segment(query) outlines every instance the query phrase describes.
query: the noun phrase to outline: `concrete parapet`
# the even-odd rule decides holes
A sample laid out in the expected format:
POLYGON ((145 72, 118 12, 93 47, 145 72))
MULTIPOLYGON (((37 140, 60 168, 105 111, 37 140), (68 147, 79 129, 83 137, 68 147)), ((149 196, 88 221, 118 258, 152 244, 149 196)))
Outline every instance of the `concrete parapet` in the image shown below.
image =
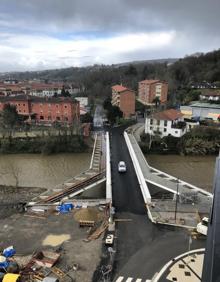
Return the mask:
POLYGON ((142 193, 144 200, 145 204, 150 204, 151 202, 151 196, 147 185, 143 174, 141 169, 137 158, 131 143, 127 132, 125 131, 124 133, 124 137, 130 154, 135 170, 138 180, 142 193))

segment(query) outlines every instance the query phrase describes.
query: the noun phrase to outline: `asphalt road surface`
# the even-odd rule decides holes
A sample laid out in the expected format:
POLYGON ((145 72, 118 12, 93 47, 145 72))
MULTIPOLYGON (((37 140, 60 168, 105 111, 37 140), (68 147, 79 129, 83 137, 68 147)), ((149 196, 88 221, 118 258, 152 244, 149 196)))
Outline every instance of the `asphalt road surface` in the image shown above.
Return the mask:
MULTIPOLYGON (((141 192, 130 156, 123 136, 123 128, 114 128, 111 132, 111 156, 112 170, 113 192, 113 205, 116 211, 115 218, 124 220, 117 223, 116 251, 114 270, 114 282, 120 277, 124 277, 124 282, 129 277, 143 281, 147 279, 151 279, 155 273, 159 271, 165 263, 184 252, 188 251, 189 234, 183 229, 152 224, 148 218, 146 210, 141 192), (127 172, 123 174, 118 173, 118 161, 125 161, 127 168, 127 172)), ((191 249, 204 247, 206 241, 193 241, 191 249)))
POLYGON ((95 111, 93 121, 93 126, 96 128, 100 128, 100 130, 103 126, 103 122, 104 112, 102 105, 97 105, 95 111))

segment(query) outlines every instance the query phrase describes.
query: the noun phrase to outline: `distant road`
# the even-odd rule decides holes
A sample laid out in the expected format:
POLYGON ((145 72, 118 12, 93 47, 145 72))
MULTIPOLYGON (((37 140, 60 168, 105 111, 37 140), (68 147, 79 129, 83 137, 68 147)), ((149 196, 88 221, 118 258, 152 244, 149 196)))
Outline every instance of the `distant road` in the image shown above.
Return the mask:
POLYGON ((93 126, 96 128, 102 128, 103 126, 104 110, 102 106, 103 105, 97 105, 96 107, 94 116, 93 121, 93 126))

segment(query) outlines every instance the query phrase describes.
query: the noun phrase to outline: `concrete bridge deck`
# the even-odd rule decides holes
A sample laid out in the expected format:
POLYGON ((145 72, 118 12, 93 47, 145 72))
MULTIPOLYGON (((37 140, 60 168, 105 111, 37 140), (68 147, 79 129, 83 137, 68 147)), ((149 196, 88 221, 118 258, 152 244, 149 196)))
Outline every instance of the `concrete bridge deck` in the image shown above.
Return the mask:
POLYGON ((154 222, 158 222, 172 224, 186 225, 190 227, 196 227, 199 217, 210 214, 209 213, 212 202, 212 194, 204 190, 184 181, 150 166, 147 161, 138 144, 136 139, 138 134, 136 133, 144 130, 140 128, 144 125, 137 124, 127 130, 129 140, 138 161, 141 171, 151 195, 151 204, 146 203, 150 213, 151 213, 151 218, 154 222), (178 205, 176 208, 176 197, 178 197, 178 205), (177 211, 176 216, 175 211, 177 211))
POLYGON ((70 199, 86 190, 93 188, 93 187, 106 181, 106 176, 105 172, 106 166, 106 141, 105 136, 103 132, 98 132, 95 136, 93 151, 89 169, 76 176, 73 177, 67 180, 63 183, 58 185, 52 189, 48 190, 37 197, 33 199, 33 204, 38 204, 55 203, 66 200, 70 199))

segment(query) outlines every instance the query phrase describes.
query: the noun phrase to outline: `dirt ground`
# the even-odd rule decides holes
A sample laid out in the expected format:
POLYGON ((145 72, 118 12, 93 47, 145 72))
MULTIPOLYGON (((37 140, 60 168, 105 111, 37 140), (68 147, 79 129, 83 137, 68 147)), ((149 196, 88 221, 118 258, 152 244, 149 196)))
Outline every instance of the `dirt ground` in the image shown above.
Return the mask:
POLYGON ((23 187, 18 187, 6 186, 0 185, 0 219, 5 218, 13 214, 18 212, 21 208, 21 206, 19 206, 19 203, 24 203, 29 201, 36 196, 45 191, 47 190, 43 188, 23 187))
MULTIPOLYGON (((16 250, 17 254, 27 256, 32 254, 36 251, 43 250, 59 250, 62 254, 57 266, 77 281, 84 282, 88 282, 92 281, 92 277, 95 270, 100 261, 102 246, 102 235, 99 239, 88 242, 82 240, 88 237, 88 228, 79 228, 78 220, 81 218, 81 214, 85 218, 95 219, 99 220, 101 216, 101 212, 95 208, 91 211, 85 210, 79 210, 65 214, 52 214, 44 218, 38 218, 28 217, 23 214, 15 213, 10 216, 0 219, 0 251, 4 248, 13 245, 16 250), (77 264, 77 270, 73 270, 73 265, 77 264)), ((71 281, 67 279, 62 281, 71 281)))

